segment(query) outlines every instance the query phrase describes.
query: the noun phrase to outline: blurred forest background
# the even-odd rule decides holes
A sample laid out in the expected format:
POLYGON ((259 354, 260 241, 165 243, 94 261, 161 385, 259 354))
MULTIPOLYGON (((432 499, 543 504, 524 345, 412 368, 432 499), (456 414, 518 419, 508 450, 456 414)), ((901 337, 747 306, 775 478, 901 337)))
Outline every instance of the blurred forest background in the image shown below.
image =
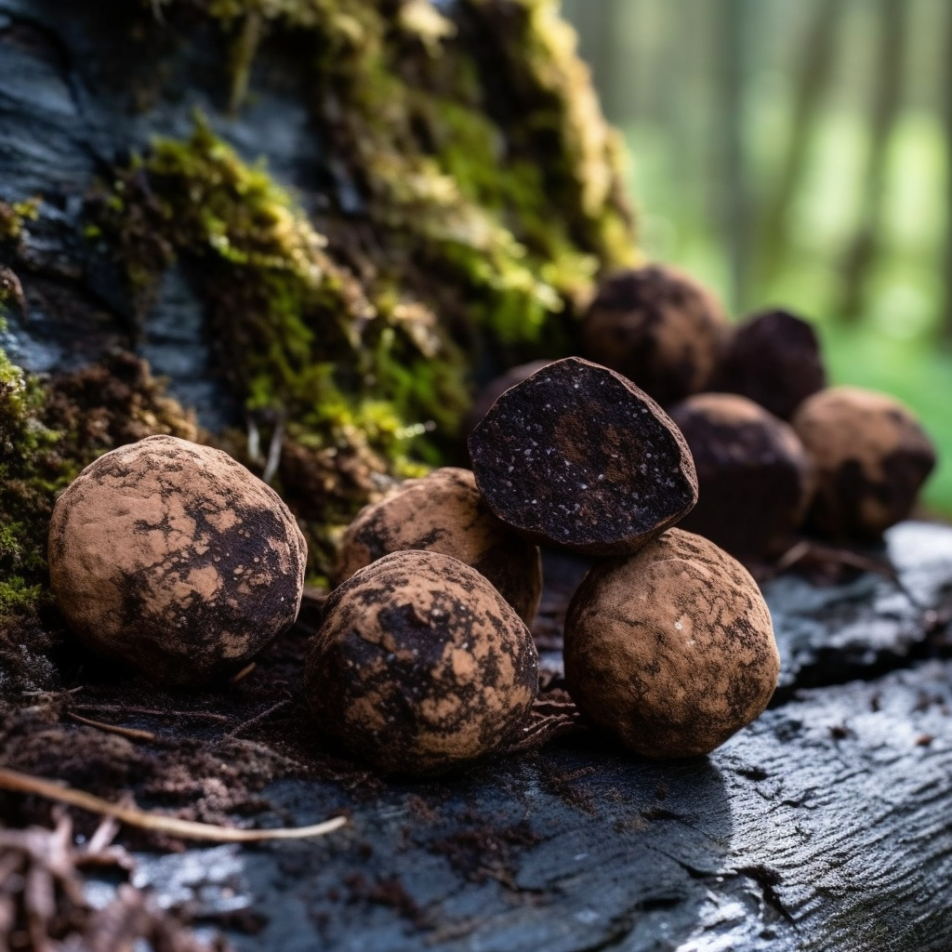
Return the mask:
POLYGON ((783 306, 813 320, 821 333, 833 381, 889 391, 916 409, 939 448, 940 466, 925 489, 925 501, 933 512, 952 518, 952 4, 947 0, 563 0, 563 12, 579 32, 579 51, 591 67, 607 116, 625 135, 630 151, 629 185, 638 210, 641 245, 650 257, 681 265, 717 290, 736 318, 767 306, 783 306))

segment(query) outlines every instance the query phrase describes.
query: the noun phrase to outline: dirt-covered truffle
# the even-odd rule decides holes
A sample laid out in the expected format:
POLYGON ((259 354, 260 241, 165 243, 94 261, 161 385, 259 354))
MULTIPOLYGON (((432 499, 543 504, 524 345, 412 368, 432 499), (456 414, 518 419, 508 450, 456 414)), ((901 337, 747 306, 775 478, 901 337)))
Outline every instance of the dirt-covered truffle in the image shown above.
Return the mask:
POLYGON ((513 367, 501 375, 488 382, 477 394, 464 422, 464 431, 467 436, 483 418, 495 402, 504 392, 527 378, 551 362, 547 360, 536 360, 513 367))
POLYGON ((361 568, 389 553, 408 549, 427 550, 452 556, 476 569, 491 582, 527 624, 531 623, 538 607, 542 586, 541 558, 537 547, 519 536, 494 516, 478 491, 471 471, 459 468, 445 467, 434 471, 424 478, 405 481, 396 492, 362 510, 344 533, 333 583, 339 585, 361 568))
POLYGON ((693 455, 699 486, 698 503, 679 524, 680 528, 703 535, 735 556, 752 559, 778 551, 801 524, 812 490, 812 467, 801 443, 791 427, 749 399, 735 394, 709 393, 691 396, 670 410, 671 416, 682 432, 693 455))
POLYGON ((690 452, 679 430, 655 402, 621 374, 576 357, 553 362, 503 394, 470 436, 468 444, 477 486, 495 515, 531 541, 553 543, 586 555, 609 556, 634 552, 689 511, 697 499, 697 483, 690 452))
POLYGON ((817 393, 802 404, 791 422, 817 469, 817 489, 807 518, 811 528, 835 540, 873 540, 912 512, 919 490, 936 464, 935 447, 911 411, 893 397, 865 389, 841 386, 817 393))
POLYGON ((431 551, 402 551, 387 556, 360 570, 329 595, 324 622, 309 644, 305 677, 305 693, 318 730, 382 771, 408 775, 438 773, 493 751, 517 736, 537 692, 538 658, 528 629, 497 591, 480 573, 454 558, 431 551))
POLYGON ((627 749, 655 759, 707 754, 764 711, 775 689, 780 665, 769 611, 753 578, 735 559, 703 537, 672 528, 634 556, 602 563, 589 572, 570 604, 565 630, 565 671, 568 688, 579 708, 598 728, 617 738, 627 749))
POLYGON ((612 274, 603 281, 581 324, 582 355, 623 374, 660 403, 666 405, 707 388, 718 364, 729 328, 723 309, 711 292, 687 275, 670 266, 653 265, 612 274))
POLYGON ((755 314, 739 325, 732 335, 720 366, 709 389, 740 394, 747 397, 783 420, 789 420, 802 401, 826 386, 826 372, 817 335, 809 322, 787 311, 776 309, 755 314))
POLYGON ((291 513, 273 490, 222 451, 169 436, 154 436, 109 452, 87 467, 56 502, 49 535, 49 559, 52 589, 71 628, 89 648, 128 663, 156 682, 172 685, 192 685, 237 668, 295 620, 302 594, 306 553, 305 542, 291 513))

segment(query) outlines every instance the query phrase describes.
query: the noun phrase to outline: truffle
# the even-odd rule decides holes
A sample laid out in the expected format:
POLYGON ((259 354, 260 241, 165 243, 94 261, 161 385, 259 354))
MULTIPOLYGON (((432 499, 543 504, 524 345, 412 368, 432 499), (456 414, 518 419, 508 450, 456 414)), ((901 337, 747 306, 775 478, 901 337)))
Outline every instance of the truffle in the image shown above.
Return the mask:
POLYGON ((919 490, 937 461, 934 446, 910 410, 888 395, 853 387, 836 387, 818 393, 806 400, 794 416, 792 424, 817 470, 817 489, 807 518, 810 527, 835 540, 876 540, 886 529, 910 515, 919 490))
POLYGON ((318 730, 382 771, 407 775, 438 773, 488 753, 515 738, 538 692, 538 657, 528 629, 490 583, 472 568, 449 556, 430 551, 400 551, 387 556, 362 569, 330 594, 323 624, 308 646, 304 690, 318 730))
POLYGON ((565 672, 568 689, 581 711, 598 727, 635 752, 655 759, 708 754, 764 711, 775 689, 779 672, 779 659, 769 611, 753 579, 738 562, 707 539, 673 528, 634 556, 600 564, 589 572, 570 604, 565 631, 565 672))
POLYGON ((478 393, 466 417, 464 424, 464 432, 468 435, 483 418, 495 402, 504 392, 522 381, 551 362, 547 360, 538 360, 519 365, 511 368, 503 374, 491 380, 478 393))
POLYGON ((732 335, 721 364, 709 389, 744 395, 783 420, 789 420, 797 408, 805 399, 826 386, 826 373, 816 332, 810 323, 785 310, 771 310, 754 315, 736 329, 732 335))
POLYGON ((655 402, 624 376, 576 357, 555 361, 503 394, 470 436, 468 444, 477 486, 495 515, 533 542, 549 542, 586 555, 609 556, 634 552, 689 511, 697 499, 697 481, 690 452, 679 430, 655 402))
POLYGON ((72 631, 91 649, 126 662, 156 682, 172 685, 194 685, 236 668, 294 622, 302 594, 307 547, 293 517, 274 491, 224 452, 161 434, 111 451, 84 469, 58 500, 53 513, 49 537, 49 559, 52 589, 72 631))
POLYGON ((381 501, 365 507, 346 530, 340 546, 334 584, 339 585, 361 568, 389 553, 408 549, 433 551, 454 557, 476 569, 491 582, 527 624, 531 623, 538 607, 542 586, 541 556, 537 547, 516 534, 493 515, 477 489, 472 472, 459 468, 446 467, 434 471, 424 478, 406 481, 399 489, 381 501))
POLYGON ((581 324, 582 355, 626 376, 661 404, 666 405, 706 388, 719 361, 730 328, 721 306, 711 293, 690 277, 671 267, 654 265, 620 272, 603 280, 581 324))
POLYGON ((812 490, 812 468, 801 443, 791 427, 749 399, 735 394, 708 393, 691 396, 670 410, 671 416, 682 432, 693 455, 700 492, 697 505, 680 523, 680 528, 703 535, 737 557, 759 557, 778 551, 801 524, 812 490))

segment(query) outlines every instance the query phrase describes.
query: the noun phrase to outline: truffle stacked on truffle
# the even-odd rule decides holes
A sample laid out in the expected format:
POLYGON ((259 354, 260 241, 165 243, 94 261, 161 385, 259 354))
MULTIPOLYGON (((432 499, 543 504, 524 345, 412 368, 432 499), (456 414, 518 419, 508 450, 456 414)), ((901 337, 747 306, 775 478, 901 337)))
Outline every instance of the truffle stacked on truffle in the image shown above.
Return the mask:
POLYGON ((392 552, 410 549, 428 550, 452 556, 473 567, 491 582, 527 624, 531 623, 538 606, 542 585, 541 559, 538 548, 517 535, 494 516, 478 492, 473 475, 469 470, 447 467, 434 471, 424 478, 405 481, 398 490, 380 502, 365 507, 346 530, 341 543, 334 583, 338 585, 350 578, 357 570, 392 552))
POLYGON ((791 422, 817 469, 817 489, 808 516, 811 527, 834 539, 877 539, 886 529, 910 515, 919 490, 935 465, 936 453, 932 443, 910 411, 898 401, 886 395, 853 387, 836 387, 815 394, 802 404, 791 422))
POLYGON ((400 551, 387 556, 358 571, 329 596, 324 623, 309 645, 304 688, 318 729, 381 770, 408 776, 441 772, 495 750, 516 736, 537 693, 537 655, 529 630, 492 585, 474 569, 451 557, 430 551, 400 551))
POLYGON ((634 752, 657 759, 707 754, 764 711, 776 687, 780 664, 769 612, 752 576, 735 560, 703 537, 672 528, 634 556, 605 562, 590 571, 571 602, 565 626, 565 674, 570 693, 580 708, 595 725, 634 752))
POLYGON ((494 514, 530 541, 550 542, 586 555, 607 556, 634 552, 689 511, 697 499, 697 483, 690 452, 679 430, 652 399, 619 373, 578 358, 569 358, 550 364, 502 394, 470 436, 468 444, 477 486, 494 514))
POLYGON ((694 395, 671 409, 671 417, 681 430, 691 450, 698 475, 699 502, 678 525, 687 531, 698 532, 737 557, 757 558, 779 551, 801 524, 813 487, 811 463, 792 428, 752 401, 736 394, 707 393, 694 395))
POLYGON ((498 398, 507 390, 520 383, 552 361, 546 360, 537 360, 512 367, 501 375, 489 381, 477 394, 464 422, 464 431, 467 437, 483 418, 498 398))
POLYGON ((154 436, 109 452, 87 467, 56 502, 49 533, 49 559, 52 589, 71 628, 92 650, 124 661, 157 682, 173 685, 197 684, 237 668, 295 621, 302 594, 306 554, 305 541, 291 513, 273 490, 222 451, 169 436, 154 436))
POLYGON ((707 289, 686 274, 668 266, 653 265, 619 272, 603 280, 585 316, 581 331, 582 355, 624 375, 661 404, 667 405, 706 388, 717 366, 728 332, 728 324, 721 305, 707 289))

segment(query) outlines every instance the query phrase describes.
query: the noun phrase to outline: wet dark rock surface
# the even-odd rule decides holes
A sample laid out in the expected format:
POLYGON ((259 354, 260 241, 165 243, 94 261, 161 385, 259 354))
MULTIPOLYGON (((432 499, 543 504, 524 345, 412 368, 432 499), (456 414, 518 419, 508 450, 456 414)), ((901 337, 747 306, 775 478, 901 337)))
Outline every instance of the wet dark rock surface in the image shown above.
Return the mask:
MULTIPOLYGON (((952 605, 952 528, 909 522, 889 532, 887 552, 900 581, 867 572, 844 584, 822 587, 790 575, 766 584, 784 662, 783 682, 771 710, 708 758, 654 764, 596 744, 585 730, 449 779, 408 785, 280 780, 265 791, 272 808, 258 823, 309 823, 348 810, 351 825, 326 839, 245 848, 220 847, 143 860, 136 877, 169 902, 193 902, 209 924, 224 927, 238 950, 401 952, 420 949, 573 952, 598 949, 757 952, 890 949, 944 952, 952 946, 952 919, 946 888, 952 869, 952 676, 946 614, 952 605)), ((543 598, 543 634, 553 639, 557 597, 543 598)), ((579 566, 562 567, 567 579, 579 566)))

